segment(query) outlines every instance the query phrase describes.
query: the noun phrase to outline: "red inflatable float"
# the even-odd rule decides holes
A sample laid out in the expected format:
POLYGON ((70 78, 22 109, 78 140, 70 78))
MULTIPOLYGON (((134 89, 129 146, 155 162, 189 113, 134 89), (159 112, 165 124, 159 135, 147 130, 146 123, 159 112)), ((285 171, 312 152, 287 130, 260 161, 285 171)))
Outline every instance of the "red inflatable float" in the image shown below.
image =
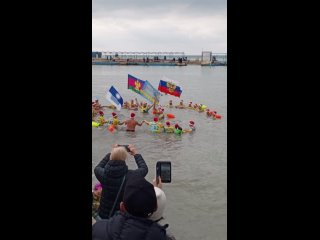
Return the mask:
POLYGON ((168 113, 167 115, 168 116, 166 117, 171 119, 176 117, 172 114, 168 113))

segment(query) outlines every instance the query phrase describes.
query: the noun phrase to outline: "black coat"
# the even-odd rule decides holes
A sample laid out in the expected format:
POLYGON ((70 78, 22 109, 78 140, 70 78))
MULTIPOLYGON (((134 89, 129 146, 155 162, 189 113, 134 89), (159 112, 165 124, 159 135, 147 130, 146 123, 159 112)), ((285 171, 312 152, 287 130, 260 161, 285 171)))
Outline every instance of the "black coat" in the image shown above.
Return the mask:
MULTIPOLYGON (((104 219, 107 219, 112 208, 123 179, 123 178, 127 173, 126 179, 128 179, 131 175, 136 174, 145 177, 148 172, 148 168, 144 160, 140 154, 135 154, 134 156, 138 169, 134 170, 128 170, 128 166, 126 165, 125 161, 119 160, 110 160, 110 154, 109 152, 95 168, 94 171, 96 177, 102 186, 102 190, 99 209, 99 216, 104 219)), ((123 194, 125 185, 124 183, 121 193, 115 206, 115 211, 119 210, 119 205, 123 198, 123 194)))
POLYGON ((93 225, 92 230, 92 240, 163 240, 167 239, 165 227, 160 226, 159 224, 148 219, 135 217, 127 213, 117 212, 112 218, 105 220, 98 221, 93 225))

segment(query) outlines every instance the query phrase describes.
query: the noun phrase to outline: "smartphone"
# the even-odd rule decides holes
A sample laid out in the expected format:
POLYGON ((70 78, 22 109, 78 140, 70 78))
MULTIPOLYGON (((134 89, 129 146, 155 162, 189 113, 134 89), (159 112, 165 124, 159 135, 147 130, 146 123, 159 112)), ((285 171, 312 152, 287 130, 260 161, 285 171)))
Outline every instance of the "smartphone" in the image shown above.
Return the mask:
POLYGON ((158 161, 156 164, 156 175, 157 177, 160 176, 163 183, 170 183, 171 181, 171 162, 167 161, 158 161))
POLYGON ((128 146, 130 145, 119 145, 118 143, 118 147, 126 147, 124 148, 128 151, 126 152, 130 152, 130 150, 128 146))

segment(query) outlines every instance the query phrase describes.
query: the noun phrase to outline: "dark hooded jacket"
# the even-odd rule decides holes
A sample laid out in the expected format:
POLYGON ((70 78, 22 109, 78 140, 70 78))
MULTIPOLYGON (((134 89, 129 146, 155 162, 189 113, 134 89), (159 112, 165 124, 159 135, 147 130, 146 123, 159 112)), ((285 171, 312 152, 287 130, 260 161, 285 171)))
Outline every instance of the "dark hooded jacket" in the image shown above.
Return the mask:
MULTIPOLYGON (((102 190, 99 209, 98 211, 99 215, 102 219, 107 219, 112 208, 119 190, 125 174, 127 180, 131 175, 136 174, 145 177, 148 172, 148 168, 144 160, 140 154, 135 154, 134 156, 138 169, 134 170, 128 170, 128 166, 127 166, 125 161, 119 160, 110 160, 110 154, 109 152, 95 168, 94 172, 97 179, 102 185, 102 190)), ((115 207, 115 211, 119 210, 120 202, 122 201, 125 184, 125 181, 121 192, 115 207)))
POLYGON ((133 216, 128 213, 117 212, 112 218, 105 220, 98 221, 93 225, 92 230, 92 240, 167 240, 165 227, 160 226, 158 223, 146 218, 141 218, 133 216))

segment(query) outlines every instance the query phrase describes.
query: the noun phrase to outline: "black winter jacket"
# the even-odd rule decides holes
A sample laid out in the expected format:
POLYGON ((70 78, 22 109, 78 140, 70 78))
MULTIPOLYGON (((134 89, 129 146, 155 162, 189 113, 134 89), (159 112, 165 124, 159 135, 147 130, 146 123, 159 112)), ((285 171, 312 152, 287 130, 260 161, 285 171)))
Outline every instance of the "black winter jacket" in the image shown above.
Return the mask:
POLYGON ((112 218, 105 220, 98 221, 93 225, 92 230, 92 240, 163 240, 167 239, 165 227, 160 226, 159 224, 148 219, 135 217, 127 213, 117 212, 112 218))
MULTIPOLYGON (((123 178, 127 173, 126 179, 128 179, 131 175, 136 174, 145 177, 148 172, 148 168, 144 160, 140 154, 135 154, 134 156, 138 169, 134 170, 128 170, 128 166, 126 165, 125 161, 119 160, 110 160, 110 154, 109 152, 95 168, 94 171, 96 177, 102 186, 102 190, 99 209, 99 216, 103 219, 107 219, 112 208, 123 179, 123 178)), ((119 205, 123 198, 123 194, 125 186, 124 184, 120 195, 118 201, 115 206, 115 211, 119 210, 119 205)))

